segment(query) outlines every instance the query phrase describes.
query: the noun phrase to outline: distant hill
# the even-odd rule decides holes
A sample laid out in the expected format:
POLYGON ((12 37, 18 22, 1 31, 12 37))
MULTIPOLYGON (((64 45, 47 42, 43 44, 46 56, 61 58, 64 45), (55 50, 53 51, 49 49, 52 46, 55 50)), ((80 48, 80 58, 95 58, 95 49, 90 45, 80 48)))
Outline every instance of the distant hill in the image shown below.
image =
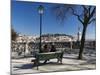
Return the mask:
POLYGON ((69 35, 56 33, 57 34, 43 34, 42 37, 51 37, 49 36, 53 37, 51 36, 55 37, 62 36, 67 36, 71 38, 75 38, 73 36, 69 35))

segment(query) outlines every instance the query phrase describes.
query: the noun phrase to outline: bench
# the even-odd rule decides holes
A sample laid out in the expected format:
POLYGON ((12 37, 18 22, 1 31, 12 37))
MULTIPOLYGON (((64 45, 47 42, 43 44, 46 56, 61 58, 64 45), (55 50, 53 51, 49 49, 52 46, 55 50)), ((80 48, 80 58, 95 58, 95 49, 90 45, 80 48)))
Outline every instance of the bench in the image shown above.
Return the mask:
POLYGON ((37 69, 38 71, 39 61, 42 60, 47 60, 57 58, 57 63, 60 63, 58 62, 62 63, 63 53, 62 51, 55 51, 57 52, 52 52, 40 53, 36 53, 34 62, 35 62, 36 67, 37 65, 37 69))

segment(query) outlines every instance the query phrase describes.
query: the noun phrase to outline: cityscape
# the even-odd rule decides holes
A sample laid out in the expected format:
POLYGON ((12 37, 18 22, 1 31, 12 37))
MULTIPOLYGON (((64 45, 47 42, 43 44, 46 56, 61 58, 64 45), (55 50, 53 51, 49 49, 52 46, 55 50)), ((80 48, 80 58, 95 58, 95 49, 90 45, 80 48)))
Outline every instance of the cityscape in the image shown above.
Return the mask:
POLYGON ((96 16, 96 11, 95 6, 83 5, 62 4, 50 3, 32 2, 28 2, 22 1, 12 0, 11 3, 11 16, 12 20, 11 31, 11 73, 14 74, 24 74, 50 72, 68 71, 85 70, 95 70, 96 68, 96 34, 95 30, 96 22, 95 24, 96 16))

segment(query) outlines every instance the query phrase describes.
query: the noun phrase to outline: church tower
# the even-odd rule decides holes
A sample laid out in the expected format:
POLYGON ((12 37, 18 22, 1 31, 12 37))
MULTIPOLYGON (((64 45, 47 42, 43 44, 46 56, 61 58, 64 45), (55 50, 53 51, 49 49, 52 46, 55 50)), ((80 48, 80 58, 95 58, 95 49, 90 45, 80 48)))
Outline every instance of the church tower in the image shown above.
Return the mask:
POLYGON ((80 41, 81 40, 81 36, 80 27, 78 25, 78 30, 77 37, 77 41, 80 41))

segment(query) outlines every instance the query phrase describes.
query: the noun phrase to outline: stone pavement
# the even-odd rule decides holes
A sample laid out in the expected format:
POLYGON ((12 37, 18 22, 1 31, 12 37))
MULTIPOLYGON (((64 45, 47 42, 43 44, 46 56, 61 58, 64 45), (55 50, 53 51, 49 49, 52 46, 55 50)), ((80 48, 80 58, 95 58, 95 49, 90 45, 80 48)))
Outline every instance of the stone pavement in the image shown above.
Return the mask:
POLYGON ((51 60, 46 63, 48 64, 42 64, 39 66, 39 70, 37 70, 37 69, 33 64, 31 61, 33 58, 32 57, 28 58, 13 59, 12 60, 12 64, 11 68, 12 70, 12 74, 22 74, 20 75, 25 74, 36 73, 49 72, 53 72, 66 71, 70 71, 83 70, 87 70, 96 69, 96 57, 94 56, 87 56, 85 55, 83 60, 77 60, 77 54, 64 54, 63 61, 62 60, 63 64, 61 64, 57 63, 57 59, 51 59, 51 60))

